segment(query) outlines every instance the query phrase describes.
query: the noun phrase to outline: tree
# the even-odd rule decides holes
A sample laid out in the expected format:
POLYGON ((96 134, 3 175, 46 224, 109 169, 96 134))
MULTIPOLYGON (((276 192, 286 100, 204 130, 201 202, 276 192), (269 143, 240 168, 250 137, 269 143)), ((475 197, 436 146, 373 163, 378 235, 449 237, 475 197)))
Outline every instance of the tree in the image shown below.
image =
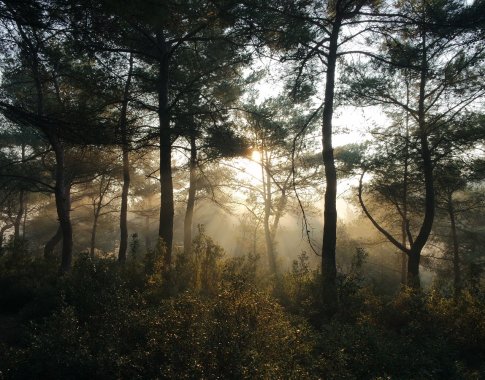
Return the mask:
POLYGON ((483 95, 484 87, 476 80, 481 76, 483 48, 474 29, 475 21, 470 22, 469 27, 461 22, 461 15, 469 10, 457 2, 412 2, 399 8, 402 15, 397 24, 391 24, 379 30, 382 38, 379 42, 384 49, 382 56, 372 58, 363 70, 356 68, 352 76, 355 81, 350 86, 356 100, 364 105, 379 104, 409 114, 411 125, 410 135, 415 139, 415 153, 419 159, 419 170, 423 177, 424 203, 424 212, 416 235, 412 240, 408 230, 409 248, 402 244, 395 236, 380 225, 365 207, 362 196, 362 185, 359 194, 364 212, 375 226, 385 237, 408 257, 407 276, 407 285, 419 289, 419 269, 421 253, 431 233, 435 214, 435 183, 434 167, 439 157, 439 147, 444 137, 443 128, 456 120, 459 115, 468 109, 472 110, 477 99, 483 95), (407 80, 416 95, 406 101, 406 87, 401 84, 407 80))
MULTIPOLYGON (((70 189, 75 177, 70 177, 68 171, 68 162, 69 151, 77 147, 112 144, 114 140, 114 129, 108 120, 100 116, 110 108, 97 87, 100 82, 100 72, 87 52, 79 49, 73 42, 75 34, 72 29, 68 15, 75 17, 64 2, 38 2, 17 4, 6 0, 2 5, 2 12, 4 24, 5 41, 8 45, 10 55, 2 56, 6 64, 4 87, 5 98, 1 103, 2 112, 11 120, 24 128, 31 127, 40 132, 54 153, 55 161, 54 185, 49 185, 54 192, 63 245, 60 272, 65 273, 71 268, 73 239, 71 217, 71 198, 70 189), (15 81, 19 74, 26 80, 22 82, 15 81), (13 57, 19 58, 16 62, 13 57)), ((55 237, 49 246, 59 238, 55 237)))
MULTIPOLYGON (((77 13, 82 23, 76 27, 78 31, 82 31, 87 20, 92 30, 100 31, 96 36, 84 34, 87 43, 98 51, 125 52, 133 54, 142 61, 146 71, 137 75, 145 81, 145 99, 137 101, 145 110, 156 113, 159 125, 151 136, 157 138, 159 149, 160 208, 159 237, 166 247, 164 257, 166 269, 170 266, 172 258, 174 199, 172 175, 172 152, 173 144, 179 135, 175 127, 175 111, 180 100, 188 94, 192 94, 194 83, 198 86, 210 77, 214 70, 213 66, 206 70, 199 67, 194 71, 193 62, 184 58, 197 56, 200 46, 215 40, 223 41, 230 40, 231 29, 224 18, 220 17, 232 2, 210 3, 188 3, 181 1, 173 1, 155 4, 133 2, 125 3, 122 7, 109 1, 99 3, 86 2, 84 9, 86 16, 77 13)), ((237 44, 226 44, 232 49, 238 49, 237 44)), ((219 66, 224 67, 225 62, 221 61, 219 66)))
POLYGON ((317 187, 317 178, 319 174, 319 165, 311 160, 311 149, 315 147, 305 141, 306 136, 315 129, 321 108, 317 108, 312 111, 310 102, 303 100, 296 104, 284 96, 270 98, 258 105, 254 104, 254 100, 243 107, 241 113, 245 121, 243 127, 250 139, 250 143, 252 147, 252 160, 260 166, 261 174, 257 180, 258 184, 248 184, 248 198, 245 206, 251 208, 251 213, 257 217, 258 222, 263 226, 266 251, 270 271, 278 281, 280 272, 277 262, 276 235, 279 229, 282 217, 289 211, 298 209, 296 197, 309 188, 313 189, 317 187))
POLYGON ((322 115, 322 160, 325 171, 325 190, 324 223, 322 253, 322 295, 328 315, 334 315, 338 305, 336 255, 337 227, 337 211, 336 207, 337 189, 337 175, 332 143, 335 89, 338 59, 345 54, 342 46, 363 32, 353 33, 352 28, 364 7, 373 5, 374 1, 356 0, 338 0, 327 3, 300 1, 294 2, 281 0, 267 7, 261 6, 265 15, 262 20, 265 24, 259 25, 264 40, 271 47, 285 52, 282 59, 295 64, 295 82, 293 95, 297 97, 298 93, 311 91, 318 76, 324 81, 323 88, 324 97, 322 115), (324 66, 318 69, 318 63, 324 66))
MULTIPOLYGON (((7 120, 3 120, 3 127, 0 133, 0 143, 2 147, 2 152, 0 160, 0 168, 1 185, 3 190, 2 203, 5 208, 5 215, 9 220, 8 224, 14 229, 14 246, 22 243, 21 240, 25 240, 26 233, 25 228, 26 214, 29 207, 29 194, 39 190, 39 184, 43 190, 48 191, 46 187, 41 185, 42 180, 46 180, 38 173, 42 173, 42 166, 40 158, 45 157, 45 144, 39 140, 38 135, 33 131, 26 128, 20 128, 7 120)), ((2 232, 7 231, 9 227, 2 232)))
MULTIPOLYGON (((45 42, 50 41, 53 36, 52 32, 48 32, 44 27, 48 21, 45 17, 46 11, 41 3, 23 4, 17 4, 9 1, 1 2, 4 26, 2 32, 7 34, 5 40, 10 42, 9 49, 17 52, 22 66, 18 67, 14 65, 9 70, 11 74, 20 73, 29 80, 34 95, 30 97, 28 93, 27 98, 16 97, 17 104, 2 101, 1 106, 3 114, 11 120, 25 126, 31 126, 37 129, 43 134, 55 153, 56 163, 55 184, 54 189, 59 221, 61 227, 63 239, 62 260, 60 271, 65 272, 70 269, 72 254, 72 227, 70 219, 70 197, 64 170, 65 164, 65 153, 64 142, 60 135, 57 123, 46 116, 47 84, 51 79, 55 80, 55 76, 50 78, 47 65, 41 54, 46 52, 45 42), (35 105, 34 109, 29 108, 30 104, 35 105)), ((10 74, 7 70, 6 77, 10 74)))
POLYGON ((91 256, 94 256, 96 245, 96 236, 97 228, 100 217, 113 213, 112 204, 119 197, 113 196, 114 190, 114 182, 116 179, 112 177, 112 173, 103 173, 93 181, 94 188, 89 197, 90 204, 86 206, 91 207, 92 215, 92 224, 90 244, 89 251, 91 256))
MULTIPOLYGON (((483 174, 480 170, 480 160, 474 152, 478 144, 484 142, 483 126, 481 122, 484 116, 479 115, 465 118, 465 122, 456 123, 450 134, 451 138, 447 139, 441 148, 442 158, 436 165, 435 170, 437 198, 437 209, 438 223, 444 218, 449 220, 445 225, 449 232, 444 234, 445 238, 439 240, 444 240, 448 249, 443 258, 451 256, 453 279, 453 286, 455 298, 459 298, 464 285, 462 263, 465 258, 464 251, 460 246, 460 240, 464 240, 459 231, 460 220, 464 220, 468 214, 478 211, 484 207, 484 199, 480 189, 480 183, 483 179, 483 174)), ((468 219, 469 227, 479 227, 468 219)), ((442 230, 438 224, 435 230, 442 230)))
POLYGON ((192 64, 179 66, 178 79, 187 84, 184 90, 179 92, 178 101, 172 109, 174 129, 178 136, 186 138, 187 146, 181 148, 188 155, 189 181, 187 196, 187 205, 184 220, 184 249, 187 254, 191 254, 192 244, 193 217, 197 196, 197 191, 203 181, 199 179, 204 176, 204 167, 215 165, 219 160, 244 154, 246 149, 244 138, 240 136, 236 130, 234 121, 233 110, 242 92, 241 87, 246 84, 242 78, 242 69, 249 61, 249 55, 240 52, 238 48, 233 48, 234 41, 215 37, 201 44, 197 41, 187 41, 187 51, 179 58, 192 64), (205 67, 201 77, 197 67, 205 67))

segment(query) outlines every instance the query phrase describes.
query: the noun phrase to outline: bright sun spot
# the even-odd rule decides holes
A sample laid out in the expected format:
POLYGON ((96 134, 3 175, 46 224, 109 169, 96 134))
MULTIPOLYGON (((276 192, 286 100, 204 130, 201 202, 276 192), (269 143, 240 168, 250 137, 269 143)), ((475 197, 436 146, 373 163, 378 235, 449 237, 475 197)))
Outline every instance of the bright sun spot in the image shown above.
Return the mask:
POLYGON ((259 151, 255 150, 253 150, 251 156, 252 160, 258 162, 261 160, 261 153, 259 151))

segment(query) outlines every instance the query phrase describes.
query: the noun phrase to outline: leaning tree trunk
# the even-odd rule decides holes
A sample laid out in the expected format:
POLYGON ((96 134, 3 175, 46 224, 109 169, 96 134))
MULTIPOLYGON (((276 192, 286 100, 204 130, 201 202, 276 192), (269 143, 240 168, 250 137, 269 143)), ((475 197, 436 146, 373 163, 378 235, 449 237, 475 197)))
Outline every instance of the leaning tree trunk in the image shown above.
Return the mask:
POLYGON ((323 290, 322 294, 328 316, 330 316, 335 313, 338 305, 338 301, 336 279, 336 246, 337 212, 336 207, 337 185, 337 179, 332 140, 332 125, 334 101, 335 79, 335 73, 337 57, 338 42, 338 38, 341 22, 340 20, 335 20, 330 37, 326 77, 325 96, 323 111, 322 127, 323 161, 325 169, 325 177, 326 185, 325 194, 324 217, 323 243, 322 250, 322 282, 323 290))
MULTIPOLYGON (((65 149, 63 144, 54 125, 42 125, 38 127, 46 136, 55 154, 55 186, 54 190, 57 214, 59 222, 59 226, 62 232, 62 249, 61 264, 59 270, 60 275, 66 273, 71 269, 73 240, 72 227, 70 216, 71 201, 70 198, 70 185, 67 180, 65 166, 65 149)), ((31 64, 33 77, 36 90, 37 115, 40 121, 44 115, 44 100, 43 87, 41 79, 40 59, 38 55, 38 49, 34 48, 30 51, 31 57, 31 64)), ((18 29, 24 41, 30 40, 25 34, 21 28, 18 29)), ((27 41, 26 45, 32 47, 27 41)))
POLYGON ((123 182, 121 198, 120 221, 120 244, 118 256, 118 260, 121 264, 126 263, 128 243, 128 228, 127 224, 128 202, 128 198, 130 183, 130 173, 129 150, 127 123, 127 110, 129 99, 129 94, 133 65, 133 56, 131 53, 130 55, 128 77, 125 85, 120 118, 121 148, 122 148, 123 174, 123 182))
POLYGON ((160 145, 159 149, 160 165, 160 198, 159 240, 164 247, 164 260, 165 272, 170 267, 172 259, 173 227, 174 209, 172 169, 171 163, 172 153, 172 135, 170 127, 170 121, 168 97, 169 89, 169 56, 168 45, 161 32, 157 37, 161 51, 159 62, 158 85, 158 113, 160 126, 159 127, 159 137, 160 145))
POLYGON ((192 230, 194 209, 195 205, 196 191, 196 178, 197 156, 197 151, 195 135, 190 135, 190 149, 189 172, 189 188, 188 193, 187 206, 184 221, 184 250, 187 255, 190 255, 192 252, 192 230))

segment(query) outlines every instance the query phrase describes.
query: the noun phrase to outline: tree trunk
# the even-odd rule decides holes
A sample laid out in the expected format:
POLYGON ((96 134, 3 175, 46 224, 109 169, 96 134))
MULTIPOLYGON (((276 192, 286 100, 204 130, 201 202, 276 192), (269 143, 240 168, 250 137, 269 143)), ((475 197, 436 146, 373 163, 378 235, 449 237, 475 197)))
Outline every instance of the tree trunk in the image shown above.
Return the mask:
POLYGON ((128 197, 130 184, 129 161, 129 154, 127 148, 123 147, 123 182, 121 198, 120 221, 120 245, 118 255, 118 261, 122 264, 126 262, 127 255, 128 241, 128 227, 127 223, 128 205, 128 197))
POLYGON ((420 289, 419 263, 420 265, 420 253, 421 251, 416 248, 412 247, 408 255, 407 276, 407 286, 413 289, 420 289))
POLYGON ((196 140, 195 135, 190 135, 190 146, 189 177, 189 186, 187 204, 186 212, 184 222, 184 250, 187 255, 190 255, 192 252, 192 228, 196 194, 196 175, 197 157, 197 153, 196 140))
POLYGON ((280 221, 284 211, 287 203, 287 199, 286 190, 282 190, 281 196, 276 209, 274 213, 274 217, 273 222, 271 228, 271 234, 273 241, 275 240, 277 231, 278 231, 280 221))
POLYGON ((401 286, 406 286, 407 282, 407 275, 408 257, 406 253, 407 252, 398 252, 400 260, 401 268, 401 286))
POLYGON ((4 252, 3 251, 4 234, 6 230, 10 229, 13 225, 14 224, 6 224, 8 225, 4 225, 1 229, 0 227, 0 256, 2 256, 4 252))
POLYGON ((97 224, 98 224, 99 217, 102 205, 102 198, 101 198, 98 203, 95 207, 95 211, 94 215, 92 228, 91 232, 90 249, 90 253, 91 257, 94 257, 96 241, 97 224))
POLYGON ((51 142, 55 153, 56 160, 55 181, 55 196, 57 213, 61 230, 62 230, 62 248, 61 263, 59 271, 62 274, 69 272, 71 268, 72 258, 73 237, 72 230, 72 226, 70 218, 71 205, 70 198, 70 187, 66 178, 65 167, 65 154, 63 145, 59 140, 51 142))
POLYGON ((147 253, 151 248, 150 230, 150 218, 148 214, 146 215, 145 216, 145 235, 144 233, 145 239, 145 249, 147 253))
MULTIPOLYGON (((65 149, 56 130, 51 127, 44 128, 39 128, 46 136, 55 154, 55 160, 56 164, 55 171, 55 187, 54 191, 59 225, 62 232, 62 249, 61 264, 59 270, 60 275, 66 273, 71 269, 73 240, 72 233, 72 226, 70 218, 70 185, 66 179, 65 166, 65 149)), ((39 59, 37 47, 30 51, 32 60, 31 64, 33 77, 36 89, 37 107, 37 114, 40 119, 44 116, 43 87, 41 79, 39 59)), ((29 40, 23 31, 21 27, 18 28, 27 46, 31 46, 28 41, 29 40)))
MULTIPOLYGON (((22 239, 25 240, 26 238, 26 224, 28 211, 27 207, 24 207, 24 211, 22 225, 22 239)), ((24 199, 24 202, 27 203, 27 200, 24 199)))
POLYGON ((172 257, 173 229, 174 207, 171 156, 172 146, 170 124, 168 98, 169 67, 169 60, 165 42, 163 37, 159 37, 160 41, 160 45, 164 50, 160 59, 159 66, 158 88, 159 102, 159 116, 160 128, 159 132, 160 146, 160 189, 161 195, 159 230, 159 237, 165 249, 164 256, 165 269, 170 268, 172 257))
POLYGON ((452 241, 453 253, 453 267, 454 283, 453 281, 454 289, 454 295, 456 300, 460 296, 461 292, 461 278, 460 267, 459 246, 456 225, 456 218, 451 191, 448 195, 448 212, 450 220, 450 229, 452 241))
POLYGON ((97 219, 95 216, 93 223, 91 234, 90 247, 90 256, 93 257, 94 257, 95 249, 96 237, 97 223, 97 219))
MULTIPOLYGON (((408 192, 409 168, 409 111, 406 109, 405 126, 405 140, 404 163, 403 193, 402 237, 402 244, 404 248, 407 248, 407 240, 411 245, 411 236, 408 237, 408 192)), ((407 252, 400 252, 401 266, 401 285, 405 286, 407 282, 407 252)), ((408 75, 406 71, 406 78, 405 82, 406 86, 406 107, 409 107, 410 99, 408 75)))
POLYGON ((123 175, 123 182, 121 198, 120 221, 120 244, 118 256, 118 260, 121 264, 126 263, 128 243, 128 229, 127 222, 128 202, 128 198, 130 183, 130 172, 129 151, 129 147, 127 125, 127 108, 129 100, 129 94, 133 65, 133 55, 130 53, 128 76, 125 86, 120 117, 121 149, 122 147, 123 175))
POLYGON ((266 155, 266 160, 261 162, 262 168, 262 181, 263 185, 264 205, 264 221, 263 219, 265 237, 266 249, 268 257, 269 269, 274 276, 277 276, 276 256, 274 248, 274 242, 271 231, 270 223, 272 200, 272 192, 271 179, 269 165, 269 161, 267 157, 267 152, 264 146, 261 155, 266 155))
POLYGON ((55 246, 61 241, 62 237, 62 230, 60 226, 60 224, 57 229, 55 234, 49 240, 45 245, 44 250, 44 259, 49 260, 53 258, 54 256, 53 254, 55 246))
POLYGON ((326 311, 329 316, 333 315, 336 311, 338 304, 338 300, 336 280, 336 239, 337 217, 336 203, 337 185, 337 179, 332 142, 332 125, 334 101, 335 77, 335 73, 337 57, 338 38, 341 22, 338 18, 334 23, 330 37, 326 76, 325 97, 323 111, 322 127, 323 161, 325 169, 325 177, 326 185, 325 194, 324 217, 323 243, 322 250, 322 269, 323 301, 325 305, 326 311))
POLYGON ((24 190, 20 190, 19 195, 19 207, 14 222, 14 241, 16 246, 19 243, 20 239, 20 228, 22 223, 22 219, 24 214, 24 199, 25 195, 24 190))
POLYGON ((411 246, 408 258, 408 277, 407 282, 409 287, 416 288, 420 288, 419 271, 419 264, 421 252, 425 245, 431 233, 435 212, 435 193, 434 186, 433 165, 431 153, 429 146, 428 137, 427 125, 425 117, 426 113, 425 106, 425 94, 427 70, 426 39, 426 35, 424 31, 422 33, 422 55, 420 79, 418 118, 420 145, 420 152, 422 161, 425 186, 425 215, 419 232, 415 240, 411 246))
MULTIPOLYGON (((19 206, 17 214, 14 223, 14 246, 17 248, 20 242, 20 229, 25 210, 25 193, 23 189, 19 193, 19 206)), ((23 163, 25 159, 25 148, 26 148, 24 143, 22 143, 21 150, 21 157, 23 163)), ((18 249, 14 249, 14 253, 17 253, 18 249)))

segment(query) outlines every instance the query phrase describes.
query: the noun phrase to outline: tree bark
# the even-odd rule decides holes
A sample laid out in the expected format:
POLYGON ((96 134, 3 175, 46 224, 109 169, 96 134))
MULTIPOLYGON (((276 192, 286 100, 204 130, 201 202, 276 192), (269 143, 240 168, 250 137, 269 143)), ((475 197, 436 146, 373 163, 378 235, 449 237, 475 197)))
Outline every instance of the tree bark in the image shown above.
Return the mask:
POLYGON ((22 223, 22 219, 24 214, 24 199, 25 195, 24 190, 20 190, 19 195, 19 206, 14 222, 14 241, 16 245, 17 245, 20 240, 20 228, 22 223))
MULTIPOLYGON (((24 211, 22 223, 22 239, 26 240, 26 224, 28 212, 28 210, 26 206, 24 207, 24 211)), ((27 203, 27 199, 26 201, 24 197, 24 202, 27 203)))
POLYGON ((133 67, 133 55, 130 54, 128 75, 125 86, 120 117, 121 149, 122 147, 123 175, 123 182, 121 198, 120 221, 120 245, 118 255, 118 261, 123 264, 126 263, 128 243, 128 228, 127 224, 128 202, 128 198, 130 183, 129 141, 128 141, 127 118, 127 110, 129 99, 129 93, 133 67))
POLYGON ((456 222, 456 215, 453 203, 452 194, 451 191, 448 195, 447 206, 447 210, 449 215, 450 221, 450 229, 452 241, 453 255, 453 274, 454 282, 453 280, 454 289, 454 293, 455 299, 459 297, 461 293, 461 276, 460 267, 459 246, 457 233, 456 222))
POLYGON ((415 240, 411 245, 408 260, 408 272, 407 285, 412 288, 420 288, 419 269, 419 264, 421 253, 430 235, 435 215, 435 193, 434 186, 433 165, 431 152, 429 147, 425 105, 426 93, 425 94, 427 73, 426 34, 423 29, 422 36, 422 55, 420 80, 418 118, 420 149, 420 153, 422 161, 425 186, 425 215, 419 232, 415 240))
POLYGON ((322 153, 325 170, 325 180, 326 184, 325 195, 323 240, 322 253, 322 282, 323 290, 322 295, 326 310, 329 316, 333 315, 336 311, 338 304, 338 300, 336 278, 336 244, 337 212, 336 207, 337 179, 332 140, 332 125, 334 102, 335 80, 335 74, 337 57, 338 39, 341 23, 341 19, 335 19, 330 36, 325 87, 325 97, 323 110, 322 127, 322 141, 323 149, 322 153))
POLYGON ((51 143, 56 156, 55 182, 55 192, 56 208, 60 226, 62 233, 62 245, 61 264, 59 270, 60 274, 64 274, 70 271, 72 262, 72 252, 73 242, 72 225, 70 217, 71 206, 70 193, 70 186, 66 178, 65 167, 65 153, 63 144, 57 140, 51 139, 51 143))
MULTIPOLYGON (((402 239, 402 245, 407 249, 407 240, 411 245, 411 236, 408 237, 408 199, 409 162, 409 111, 406 109, 405 126, 405 140, 404 163, 403 193, 402 239)), ((404 286, 407 284, 407 253, 401 251, 400 257, 401 261, 401 285, 404 286)), ((410 99, 408 75, 406 71, 406 107, 409 107, 410 99)))
MULTIPOLYGON (((23 189, 19 193, 19 206, 18 211, 16 217, 14 221, 14 243, 15 247, 17 248, 20 242, 20 229, 25 210, 25 193, 23 189)), ((26 148, 24 143, 22 143, 21 150, 21 155, 22 163, 25 159, 25 148, 26 148)), ((14 253, 18 253, 16 248, 14 249, 14 253)), ((23 232, 25 236, 25 231, 23 231, 23 232)))
POLYGON ((190 135, 190 149, 189 172, 189 186, 187 204, 185 216, 184 221, 184 250, 187 255, 190 255, 192 252, 192 228, 196 194, 196 180, 197 158, 197 153, 196 140, 195 135, 190 135))
MULTIPOLYGON (((266 248, 268 259, 269 266, 271 273, 275 276, 277 276, 277 272, 276 255, 274 247, 274 240, 272 234, 270 223, 272 200, 272 192, 271 179, 269 165, 269 160, 265 159, 266 163, 262 162, 262 171, 264 202, 264 228, 266 248)), ((268 155, 265 148, 261 155, 268 155)))
POLYGON ((101 197, 98 204, 94 203, 95 209, 92 228, 91 232, 90 249, 90 253, 91 257, 94 257, 96 241, 96 237, 97 227, 101 209, 102 207, 102 200, 103 198, 101 197))
POLYGON ((3 251, 4 234, 5 232, 6 231, 12 227, 13 227, 13 224, 6 224, 0 228, 0 256, 2 256, 4 252, 3 251))
POLYGON ((413 289, 420 289, 419 263, 420 265, 420 250, 412 246, 408 255, 407 276, 407 286, 413 289))
POLYGON ((286 183, 284 188, 283 188, 281 192, 281 196, 275 211, 274 212, 274 217, 272 225, 270 230, 273 241, 275 241, 276 237, 276 234, 278 230, 280 221, 286 206, 288 198, 286 194, 286 183))
POLYGON ((151 248, 152 245, 150 237, 150 218, 148 214, 146 215, 145 216, 145 232, 144 237, 145 235, 145 248, 146 252, 149 252, 151 248))
POLYGON ((46 243, 44 247, 44 259, 49 260, 53 258, 54 256, 53 254, 55 246, 61 241, 62 237, 62 230, 60 226, 60 224, 57 229, 55 234, 46 243))
POLYGON ((171 161, 171 155, 172 147, 168 99, 169 67, 169 60, 167 44, 162 35, 158 35, 160 49, 162 50, 159 63, 158 87, 159 105, 158 110, 160 126, 159 132, 160 146, 160 193, 161 198, 159 228, 159 238, 165 249, 164 256, 164 263, 167 270, 170 267, 172 259, 173 227, 174 209, 172 172, 171 161))

